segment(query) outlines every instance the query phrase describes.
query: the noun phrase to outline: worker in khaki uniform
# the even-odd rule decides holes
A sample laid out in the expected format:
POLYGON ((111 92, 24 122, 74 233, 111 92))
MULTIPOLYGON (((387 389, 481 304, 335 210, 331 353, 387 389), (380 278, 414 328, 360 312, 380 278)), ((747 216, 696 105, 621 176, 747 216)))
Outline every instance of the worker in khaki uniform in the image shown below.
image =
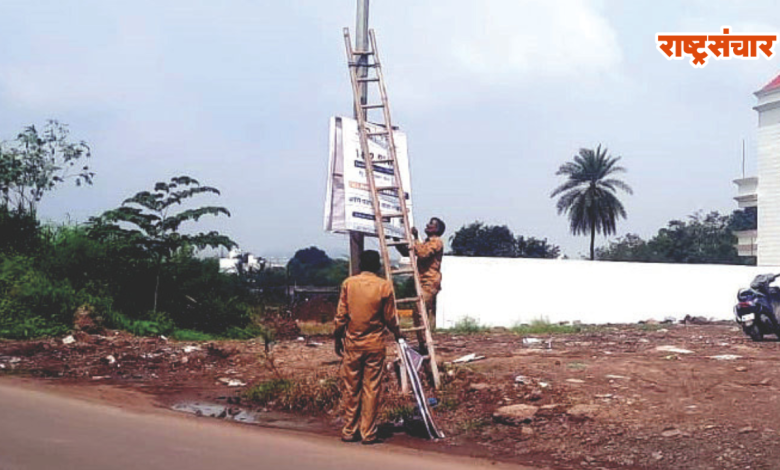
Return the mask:
POLYGON ((343 383, 343 396, 345 412, 345 423, 342 433, 342 441, 355 442, 362 439, 362 444, 372 444, 379 442, 377 432, 377 419, 386 352, 384 338, 386 328, 398 339, 402 337, 396 317, 393 288, 390 282, 377 275, 381 266, 378 252, 369 249, 361 254, 359 265, 361 273, 350 277, 343 282, 335 322, 336 354, 343 358, 340 372, 343 383))
POLYGON ((428 317, 429 328, 433 330, 436 326, 436 297, 441 289, 441 266, 443 254, 443 243, 441 237, 446 229, 445 222, 434 216, 425 227, 426 239, 423 243, 418 240, 418 232, 417 228, 412 228, 412 234, 416 240, 412 247, 417 257, 417 267, 420 279, 423 299, 425 303, 428 317))

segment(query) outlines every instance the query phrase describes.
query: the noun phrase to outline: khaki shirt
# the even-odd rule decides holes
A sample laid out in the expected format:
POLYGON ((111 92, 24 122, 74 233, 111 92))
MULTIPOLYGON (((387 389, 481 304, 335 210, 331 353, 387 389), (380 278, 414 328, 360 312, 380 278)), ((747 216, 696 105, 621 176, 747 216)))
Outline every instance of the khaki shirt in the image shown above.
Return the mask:
POLYGON ((440 289, 441 279, 441 265, 443 254, 443 243, 440 237, 434 235, 427 238, 425 242, 416 241, 413 247, 415 253, 417 257, 417 266, 421 283, 424 287, 428 286, 436 289, 440 289))
POLYGON ((384 337, 385 327, 397 336, 401 336, 396 315, 395 299, 392 286, 389 281, 369 272, 362 272, 358 275, 352 276, 343 281, 335 322, 336 335, 345 335, 344 348, 348 351, 371 351, 385 348, 384 337))

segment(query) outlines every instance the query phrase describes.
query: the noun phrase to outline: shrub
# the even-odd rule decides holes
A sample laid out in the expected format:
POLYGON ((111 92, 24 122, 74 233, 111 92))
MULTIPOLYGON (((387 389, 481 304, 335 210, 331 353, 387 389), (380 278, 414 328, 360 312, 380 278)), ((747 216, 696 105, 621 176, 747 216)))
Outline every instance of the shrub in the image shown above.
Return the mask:
POLYGON ((576 333, 582 331, 582 327, 578 325, 562 324, 552 324, 548 321, 543 319, 536 319, 531 322, 531 324, 518 324, 512 327, 511 331, 520 335, 549 334, 560 333, 558 334, 576 333))
POLYGON ((484 332, 489 330, 489 328, 480 324, 476 319, 469 317, 462 317, 453 327, 448 330, 449 333, 456 334, 475 334, 484 332))

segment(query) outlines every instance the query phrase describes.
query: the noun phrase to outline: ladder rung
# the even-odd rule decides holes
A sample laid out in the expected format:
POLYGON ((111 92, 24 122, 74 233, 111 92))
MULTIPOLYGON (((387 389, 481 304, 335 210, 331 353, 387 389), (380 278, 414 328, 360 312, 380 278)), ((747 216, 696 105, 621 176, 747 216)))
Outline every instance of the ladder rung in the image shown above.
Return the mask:
POLYGON ((390 134, 386 131, 379 131, 377 132, 367 132, 367 136, 371 137, 374 136, 381 136, 390 134))
POLYGON ((425 328, 424 326, 421 326, 417 327, 405 328, 401 329, 402 332, 406 332, 419 331, 425 330, 425 328))
POLYGON ((405 246, 410 244, 410 242, 409 241, 401 240, 399 241, 394 241, 386 242, 386 245, 391 246, 405 246))
POLYGON ((392 275, 409 274, 413 274, 415 271, 415 269, 411 267, 406 267, 408 268, 402 268, 395 270, 391 270, 392 275))
POLYGON ((395 160, 391 158, 387 159, 376 159, 372 160, 372 163, 376 164, 379 163, 394 163, 395 160))
MULTIPOLYGON (((397 190, 401 189, 397 186, 378 186, 377 185, 376 190, 379 191, 397 190)), ((372 161, 372 163, 376 163, 376 161, 372 161)))
POLYGON ((354 50, 351 52, 355 55, 372 55, 375 53, 372 51, 366 51, 354 50))
POLYGON ((385 106, 382 104, 364 104, 366 105, 361 105, 361 108, 366 109, 371 109, 382 108, 385 106))
POLYGON ((389 218, 387 219, 396 218, 401 218, 405 216, 405 214, 401 212, 397 212, 395 213, 390 213, 382 214, 382 218, 389 218))
POLYGON ((360 82, 378 82, 380 78, 376 77, 366 77, 364 78, 358 78, 357 81, 360 82))
POLYGON ((359 62, 349 61, 348 64, 351 67, 378 67, 378 63, 363 63, 359 62))
POLYGON ((397 299, 396 302, 397 304, 404 303, 408 303, 417 302, 419 299, 419 297, 408 297, 410 298, 405 298, 397 299))

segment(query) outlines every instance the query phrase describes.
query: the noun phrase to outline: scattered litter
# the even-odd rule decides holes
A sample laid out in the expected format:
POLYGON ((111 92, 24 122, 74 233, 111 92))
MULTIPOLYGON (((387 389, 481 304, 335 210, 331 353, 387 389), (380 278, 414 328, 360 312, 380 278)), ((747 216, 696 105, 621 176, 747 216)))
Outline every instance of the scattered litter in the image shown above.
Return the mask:
POLYGON ((472 353, 458 358, 452 361, 453 364, 462 363, 472 362, 480 360, 485 359, 485 356, 478 356, 474 353, 472 353))
POLYGON ((111 377, 107 375, 105 376, 94 376, 93 375, 92 380, 101 380, 108 379, 111 377))
POLYGON ((519 375, 515 377, 515 383, 523 385, 524 384, 528 383, 529 379, 527 377, 520 375, 519 375))
POLYGON ((218 381, 228 386, 229 387, 239 387, 246 386, 246 383, 242 382, 242 381, 237 379, 223 378, 219 378, 218 381))
POLYGON ((62 339, 62 343, 65 345, 68 345, 73 343, 76 341, 74 337, 71 335, 67 336, 62 339))
POLYGON ((663 431, 660 435, 665 438, 669 438, 676 437, 682 434, 682 432, 678 429, 670 429, 663 431))
POLYGON ((730 354, 725 354, 723 355, 709 356, 710 358, 711 359, 723 361, 729 361, 736 360, 742 357, 742 356, 730 354))
POLYGON ((317 342, 311 341, 313 342, 309 342, 305 345, 308 347, 317 347, 323 345, 323 343, 317 342))
POLYGON ((305 337, 301 336, 300 335, 297 339, 297 341, 305 341, 305 337))
POLYGON ((655 349, 658 351, 665 352, 670 352, 680 354, 693 354, 694 352, 690 350, 684 349, 669 345, 662 345, 664 346, 659 346, 655 349))
POLYGON ((522 342, 524 345, 537 344, 541 343, 543 341, 542 340, 538 338, 528 337, 527 338, 523 338, 522 342))
POLYGON ((112 355, 110 355, 106 357, 106 361, 107 361, 109 365, 116 363, 116 358, 112 355))
POLYGON ((738 431, 740 434, 744 434, 749 433, 755 431, 755 429, 751 426, 747 426, 742 428, 738 431))
POLYGON ((748 368, 743 366, 739 366, 738 368, 737 366, 735 370, 738 372, 747 372, 748 368))
POLYGON ((574 378, 570 378, 565 381, 571 383, 576 384, 583 384, 586 382, 583 380, 574 378))
POLYGON ((192 352, 201 350, 202 349, 198 346, 190 345, 186 345, 188 346, 184 346, 183 351, 184 353, 188 354, 192 352))
POLYGON ((608 374, 604 376, 608 379, 623 380, 630 380, 630 378, 625 376, 609 374, 608 374))
POLYGON ((0 369, 5 369, 5 364, 0 364, 0 369))
POLYGON ((21 358, 17 357, 12 357, 8 362, 11 364, 15 364, 21 362, 21 358))
POLYGON ((612 394, 599 394, 595 395, 595 398, 605 399, 609 399, 613 398, 614 395, 612 394))
POLYGON ((549 388, 549 383, 539 381, 541 382, 538 382, 539 387, 543 389, 549 388))
POLYGON ((160 335, 160 338, 165 341, 167 342, 168 340, 168 338, 164 335, 160 335))

